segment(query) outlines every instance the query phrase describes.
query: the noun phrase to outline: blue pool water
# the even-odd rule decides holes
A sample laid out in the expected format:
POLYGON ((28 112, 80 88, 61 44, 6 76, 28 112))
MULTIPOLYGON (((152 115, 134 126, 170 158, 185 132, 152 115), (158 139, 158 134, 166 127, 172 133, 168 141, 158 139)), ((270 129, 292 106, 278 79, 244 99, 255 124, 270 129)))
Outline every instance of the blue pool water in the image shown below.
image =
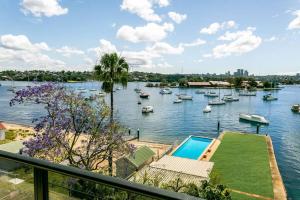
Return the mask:
POLYGON ((194 137, 192 136, 186 141, 172 154, 173 156, 187 158, 197 160, 199 157, 212 141, 212 139, 199 137, 194 137))

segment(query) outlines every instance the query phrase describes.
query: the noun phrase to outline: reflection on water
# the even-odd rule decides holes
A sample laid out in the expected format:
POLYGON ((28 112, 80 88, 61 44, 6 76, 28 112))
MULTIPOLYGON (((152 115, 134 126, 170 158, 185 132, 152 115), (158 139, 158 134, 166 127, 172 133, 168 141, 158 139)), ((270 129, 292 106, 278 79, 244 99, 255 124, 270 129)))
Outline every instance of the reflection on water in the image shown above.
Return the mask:
MULTIPOLYGON (((172 88, 173 94, 169 95, 161 95, 158 88, 144 88, 145 83, 129 83, 127 89, 123 89, 115 91, 115 100, 116 116, 122 124, 130 128, 134 131, 139 128, 141 132, 141 136, 143 140, 151 140, 170 143, 174 143, 177 140, 182 140, 191 134, 212 137, 217 137, 217 124, 220 120, 222 130, 233 130, 245 132, 256 132, 256 126, 248 123, 239 122, 239 113, 249 113, 263 115, 270 121, 270 126, 261 126, 260 132, 270 134, 272 138, 279 167, 289 195, 292 199, 300 199, 300 114, 291 113, 290 106, 300 102, 300 86, 289 86, 280 91, 272 92, 274 96, 279 98, 279 101, 266 102, 262 100, 262 96, 267 93, 259 90, 256 97, 240 97, 240 101, 229 103, 223 106, 213 106, 211 114, 201 112, 208 102, 208 98, 203 96, 203 94, 195 94, 196 89, 186 89, 172 88), (172 104, 178 93, 185 93, 193 96, 193 101, 184 101, 178 104, 172 104), (135 87, 139 87, 151 95, 149 99, 141 99, 134 91, 135 87), (141 111, 142 107, 148 105, 154 106, 154 112, 144 116, 141 111), (137 105, 140 99, 141 105, 137 105)), ((22 105, 18 105, 12 108, 8 107, 8 102, 12 95, 6 88, 11 84, 8 82, 1 82, 0 93, 0 119, 20 123, 30 124, 33 117, 41 115, 44 111, 35 105, 26 107, 22 105)), ((94 82, 92 83, 86 83, 66 84, 71 88, 85 88, 87 92, 86 95, 91 92, 97 93, 89 90, 101 88, 99 83, 94 82)), ((17 82, 16 85, 19 88, 26 86, 27 82, 17 82)), ((220 91, 222 96, 231 92, 225 89, 220 91)), ((108 103, 109 98, 105 97, 108 103)))

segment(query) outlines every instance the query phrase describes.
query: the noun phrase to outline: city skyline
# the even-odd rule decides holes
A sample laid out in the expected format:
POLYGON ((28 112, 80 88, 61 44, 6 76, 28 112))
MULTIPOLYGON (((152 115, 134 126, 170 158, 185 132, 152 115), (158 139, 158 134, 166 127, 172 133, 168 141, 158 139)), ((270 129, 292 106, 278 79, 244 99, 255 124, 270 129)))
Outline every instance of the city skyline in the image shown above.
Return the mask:
POLYGON ((2 0, 0 4, 1 9, 0 22, 0 71, 9 69, 18 70, 30 70, 34 69, 49 70, 70 70, 91 71, 98 57, 103 53, 116 51, 127 59, 133 70, 148 72, 169 73, 213 73, 220 74, 242 68, 256 75, 279 74, 287 74, 294 75, 299 72, 300 64, 297 58, 300 46, 295 44, 300 43, 300 0, 274 1, 269 0, 257 3, 248 1, 238 2, 232 0, 224 2, 215 1, 201 1, 191 0, 187 2, 171 0, 129 0, 109 1, 109 3, 60 0, 49 0, 45 1, 35 0, 24 0, 16 1, 2 0))

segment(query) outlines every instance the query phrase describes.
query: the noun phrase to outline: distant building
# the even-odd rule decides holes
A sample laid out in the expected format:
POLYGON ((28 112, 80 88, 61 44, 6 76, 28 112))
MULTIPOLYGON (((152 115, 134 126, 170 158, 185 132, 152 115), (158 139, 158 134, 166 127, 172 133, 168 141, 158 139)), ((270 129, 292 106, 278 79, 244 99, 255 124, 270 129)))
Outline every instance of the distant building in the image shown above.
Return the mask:
POLYGON ((210 84, 215 87, 217 86, 218 87, 229 87, 232 85, 228 82, 224 81, 209 81, 210 84))
POLYGON ((131 155, 127 155, 122 157, 117 160, 116 161, 116 173, 117 177, 126 178, 128 177, 136 171, 137 171, 146 165, 152 162, 155 154, 150 148, 146 146, 143 146, 139 148, 131 155))
POLYGON ((235 71, 233 75, 237 77, 244 77, 245 75, 245 77, 249 76, 249 72, 247 70, 241 69, 237 69, 236 73, 235 71))
POLYGON ((6 129, 4 125, 0 122, 0 141, 3 140, 5 140, 5 131, 6 129))
POLYGON ((211 83, 209 82, 188 82, 188 86, 191 87, 210 87, 211 85, 211 83))

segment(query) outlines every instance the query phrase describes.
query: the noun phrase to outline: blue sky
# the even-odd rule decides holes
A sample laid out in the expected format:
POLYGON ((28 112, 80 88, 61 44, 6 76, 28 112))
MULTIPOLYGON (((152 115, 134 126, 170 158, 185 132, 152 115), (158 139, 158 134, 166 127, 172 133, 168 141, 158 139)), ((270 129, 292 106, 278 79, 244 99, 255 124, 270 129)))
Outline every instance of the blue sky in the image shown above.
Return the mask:
POLYGON ((249 0, 245 1, 227 0, 101 0, 0 0, 0 70, 11 69, 24 70, 29 69, 66 70, 92 70, 97 60, 103 53, 116 51, 127 59, 133 70, 167 73, 223 73, 229 70, 233 72, 238 68, 243 68, 254 74, 293 74, 300 71, 299 53, 300 49, 300 0, 249 0))

